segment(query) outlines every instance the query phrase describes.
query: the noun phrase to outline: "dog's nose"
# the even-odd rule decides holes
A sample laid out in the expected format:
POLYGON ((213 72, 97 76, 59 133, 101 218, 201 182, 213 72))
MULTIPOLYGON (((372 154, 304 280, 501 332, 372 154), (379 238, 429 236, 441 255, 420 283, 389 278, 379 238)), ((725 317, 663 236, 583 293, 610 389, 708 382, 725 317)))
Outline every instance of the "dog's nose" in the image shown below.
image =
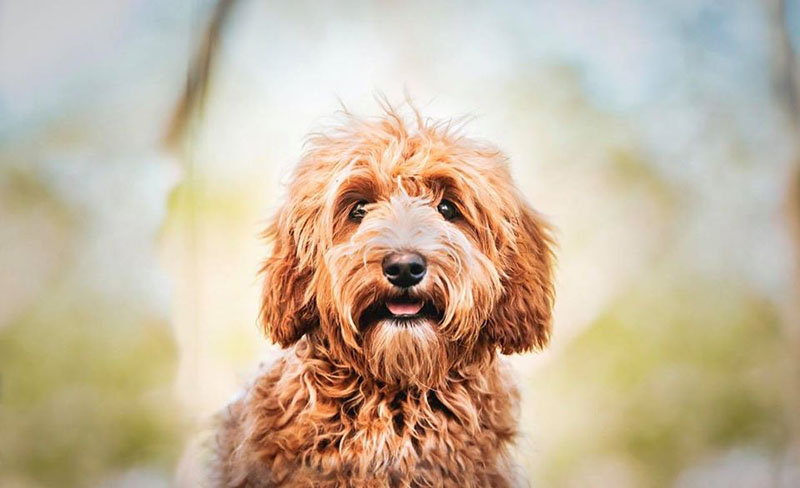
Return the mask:
POLYGON ((386 277, 393 285, 404 288, 413 286, 420 282, 426 273, 427 266, 424 257, 418 253, 414 252, 396 252, 390 254, 385 257, 382 264, 383 268, 383 273, 386 277))

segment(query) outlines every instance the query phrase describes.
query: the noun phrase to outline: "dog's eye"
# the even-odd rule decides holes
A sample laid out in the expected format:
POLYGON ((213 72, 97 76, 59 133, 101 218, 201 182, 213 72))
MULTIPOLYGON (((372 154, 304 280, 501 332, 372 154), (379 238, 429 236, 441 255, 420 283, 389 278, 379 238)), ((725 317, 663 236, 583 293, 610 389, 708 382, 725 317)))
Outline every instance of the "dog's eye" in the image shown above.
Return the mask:
POLYGON ((447 220, 453 220, 458 214, 455 205, 451 201, 447 200, 442 200, 437 207, 438 212, 447 220))
POLYGON ((365 200, 361 200, 354 204, 352 208, 349 213, 349 219, 355 222, 359 222, 363 219, 367 212, 365 207, 369 203, 365 200))

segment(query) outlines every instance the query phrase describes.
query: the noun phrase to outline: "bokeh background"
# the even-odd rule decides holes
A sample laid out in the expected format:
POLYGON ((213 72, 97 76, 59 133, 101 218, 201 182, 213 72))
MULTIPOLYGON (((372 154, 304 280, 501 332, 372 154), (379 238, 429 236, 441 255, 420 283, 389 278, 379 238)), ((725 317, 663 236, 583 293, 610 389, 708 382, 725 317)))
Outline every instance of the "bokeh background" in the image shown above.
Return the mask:
POLYGON ((795 487, 800 485, 800 101, 797 52, 800 47, 800 2, 795 0, 527 1, 489 2, 325 2, 98 0, 59 2, 0 0, 0 487, 155 487, 194 483, 190 439, 275 350, 257 331, 258 284, 256 270, 269 249, 257 236, 280 198, 287 171, 300 155, 303 138, 343 104, 365 116, 379 111, 373 96, 378 91, 399 104, 408 96, 431 117, 475 116, 467 131, 494 141, 510 155, 517 181, 528 199, 555 224, 560 242, 555 337, 547 353, 511 358, 525 401, 519 455, 534 487, 795 487))

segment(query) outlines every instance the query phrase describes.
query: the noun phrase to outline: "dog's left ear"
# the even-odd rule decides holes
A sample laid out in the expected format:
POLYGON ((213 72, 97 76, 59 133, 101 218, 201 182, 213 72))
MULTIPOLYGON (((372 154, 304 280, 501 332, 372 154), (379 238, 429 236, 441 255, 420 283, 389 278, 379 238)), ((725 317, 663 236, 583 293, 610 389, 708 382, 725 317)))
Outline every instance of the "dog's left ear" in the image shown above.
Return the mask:
POLYGON ((264 276, 260 317, 261 324, 265 332, 274 343, 287 347, 295 343, 319 321, 313 297, 308 293, 313 271, 303 267, 299 258, 295 235, 292 226, 288 224, 290 220, 288 208, 283 207, 266 231, 264 236, 273 242, 272 252, 265 262, 261 270, 264 276))
POLYGON ((552 328, 551 319, 554 297, 553 270, 554 259, 553 242, 549 226, 546 221, 526 204, 521 201, 519 215, 511 219, 515 240, 506 254, 505 275, 503 282, 504 292, 486 324, 486 331, 490 340, 497 344, 503 354, 524 352, 534 349, 540 349, 548 344, 552 328))

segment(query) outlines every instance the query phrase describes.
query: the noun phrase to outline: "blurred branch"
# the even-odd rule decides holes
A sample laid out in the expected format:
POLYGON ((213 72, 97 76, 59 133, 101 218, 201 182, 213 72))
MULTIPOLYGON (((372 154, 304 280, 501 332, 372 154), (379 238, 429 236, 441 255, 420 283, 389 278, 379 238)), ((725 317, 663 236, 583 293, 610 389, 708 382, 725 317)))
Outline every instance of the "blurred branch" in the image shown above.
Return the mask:
POLYGON ((786 0, 771 0, 772 6, 772 18, 775 29, 774 40, 773 79, 780 106, 784 108, 793 130, 800 130, 800 86, 798 86, 797 57, 792 44, 787 24, 788 18, 786 0))
POLYGON ((215 7, 197 50, 194 54, 187 75, 186 86, 183 94, 176 107, 164 138, 164 145, 169 149, 175 150, 186 135, 189 123, 201 111, 206 95, 214 63, 217 57, 222 30, 237 0, 220 0, 215 7))
POLYGON ((796 447, 800 442, 800 354, 800 114, 800 86, 798 86, 798 70, 797 54, 794 50, 787 25, 788 18, 786 0, 770 0, 768 5, 773 35, 773 84, 779 107, 783 109, 789 128, 791 140, 791 150, 784 209, 787 228, 792 247, 791 286, 790 294, 784 307, 784 330, 791 360, 787 389, 792 426, 792 440, 796 447))

